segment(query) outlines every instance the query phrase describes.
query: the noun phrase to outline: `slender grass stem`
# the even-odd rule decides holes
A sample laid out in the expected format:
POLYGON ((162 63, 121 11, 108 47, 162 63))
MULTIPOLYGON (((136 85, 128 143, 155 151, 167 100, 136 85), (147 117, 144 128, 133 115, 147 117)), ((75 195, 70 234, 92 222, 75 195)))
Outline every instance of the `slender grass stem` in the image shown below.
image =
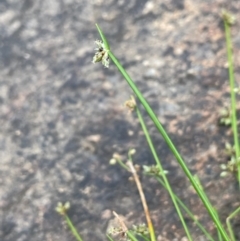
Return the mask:
POLYGON ((73 224, 71 220, 66 213, 64 216, 68 226, 69 226, 70 229, 72 233, 78 241, 83 241, 78 232, 73 224))
MULTIPOLYGON (((206 236, 210 241, 214 241, 213 237, 210 235, 204 227, 198 220, 194 215, 188 208, 180 199, 175 193, 174 196, 176 200, 183 209, 188 215, 196 224, 199 228, 206 236)), ((166 189, 167 189, 167 188, 164 182, 160 177, 156 177, 156 178, 161 185, 166 189)))
MULTIPOLYGON (((217 230, 218 236, 218 241, 223 241, 221 233, 217 230)), ((217 210, 216 212, 215 212, 218 217, 218 215, 217 210)))
MULTIPOLYGON (((201 183, 199 178, 197 178, 199 177, 195 175, 194 177, 197 183, 202 190, 203 190, 203 187, 201 183)), ((219 219, 218 213, 217 212, 215 208, 213 208, 213 210, 217 218, 219 219)), ((217 229, 218 235, 218 236, 221 240, 222 236, 220 232, 219 229, 217 229)), ((204 196, 205 195, 206 200, 208 200, 210 202, 208 198, 208 197, 204 191, 203 192, 204 196)))
POLYGON ((138 107, 136 107, 136 109, 137 115, 146 138, 151 151, 158 167, 162 175, 164 182, 172 200, 177 212, 182 224, 189 241, 191 241, 193 240, 190 233, 188 228, 186 224, 180 209, 177 202, 175 198, 175 196, 170 185, 166 176, 164 172, 164 170, 159 159, 155 149, 148 131, 144 121, 142 117, 141 113, 138 107))
POLYGON ((127 165, 122 162, 122 160, 117 160, 118 164, 123 168, 128 171, 129 169, 127 165))
POLYGON ((142 236, 142 240, 143 239, 146 241, 150 241, 150 239, 143 235, 138 234, 141 238, 142 236))
POLYGON ((114 241, 110 235, 106 234, 107 237, 109 241, 114 241))
POLYGON ((238 172, 238 176, 239 188, 240 186, 240 163, 238 159, 239 159, 240 155, 240 151, 238 135, 237 120, 236 98, 236 97, 234 89, 235 88, 234 75, 234 65, 232 49, 232 44, 230 30, 230 26, 227 20, 225 18, 224 20, 225 35, 226 41, 227 55, 228 61, 228 65, 229 81, 230 85, 231 101, 231 123, 233 132, 234 146, 236 155, 236 159, 238 172))
POLYGON ((133 165, 132 161, 128 161, 127 165, 128 165, 130 170, 133 175, 134 179, 138 189, 141 200, 145 214, 145 215, 147 222, 150 235, 151 241, 156 241, 156 238, 154 228, 151 219, 149 211, 146 200, 141 183, 138 176, 136 171, 133 165))
POLYGON ((138 241, 138 240, 131 231, 127 231, 127 236, 128 236, 130 240, 134 241, 138 241))
MULTIPOLYGON (((229 238, 227 233, 223 227, 223 226, 216 215, 212 206, 205 197, 202 191, 197 184, 194 179, 183 159, 171 140, 155 114, 133 81, 128 74, 114 55, 109 49, 108 54, 109 56, 118 69, 125 79, 135 94, 138 98, 150 117, 154 123, 157 129, 160 133, 165 141, 168 145, 170 149, 173 154, 194 188, 202 201, 213 221, 225 240, 230 241, 230 238, 229 238)), ((98 25, 96 25, 100 35, 101 36, 104 43, 107 42, 106 38, 98 25)))
POLYGON ((230 214, 226 220, 227 225, 230 235, 232 241, 235 241, 235 238, 234 233, 231 226, 230 219, 231 219, 237 215, 240 211, 240 207, 238 207, 234 212, 230 214))

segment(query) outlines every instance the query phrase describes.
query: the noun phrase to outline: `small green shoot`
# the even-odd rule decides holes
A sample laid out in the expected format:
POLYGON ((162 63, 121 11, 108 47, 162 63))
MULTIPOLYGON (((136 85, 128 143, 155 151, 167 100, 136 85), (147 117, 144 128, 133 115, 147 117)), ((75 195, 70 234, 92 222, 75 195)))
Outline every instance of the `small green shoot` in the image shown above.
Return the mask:
MULTIPOLYGON (((228 62, 229 84, 230 84, 231 104, 231 125, 233 133, 233 137, 235 149, 235 159, 238 160, 240 156, 240 150, 238 134, 237 119, 236 95, 235 91, 234 70, 234 62, 233 57, 231 36, 230 32, 230 28, 235 22, 235 18, 232 14, 227 11, 223 9, 222 12, 222 17, 224 24, 226 43, 227 54, 228 62)), ((237 163, 237 176, 239 184, 239 188, 240 186, 240 163, 237 163)))
POLYGON ((63 205, 60 201, 57 205, 56 209, 55 207, 56 213, 57 211, 60 215, 64 216, 64 217, 69 228, 74 236, 75 236, 76 240, 81 241, 83 241, 77 230, 73 224, 71 220, 68 216, 67 214, 67 210, 71 209, 70 208, 70 204, 71 203, 67 202, 64 204, 63 205))

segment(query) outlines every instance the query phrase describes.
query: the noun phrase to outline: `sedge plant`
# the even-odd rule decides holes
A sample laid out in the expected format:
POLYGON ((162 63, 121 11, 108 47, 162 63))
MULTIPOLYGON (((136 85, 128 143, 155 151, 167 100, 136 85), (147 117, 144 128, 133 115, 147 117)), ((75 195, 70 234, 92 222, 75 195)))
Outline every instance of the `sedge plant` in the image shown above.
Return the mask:
POLYGON ((93 62, 102 62, 105 67, 108 67, 110 58, 111 59, 125 79, 140 102, 155 125, 157 129, 161 135, 183 170, 186 176, 195 190, 213 221, 217 229, 225 241, 230 241, 230 238, 226 230, 218 217, 215 212, 214 208, 210 202, 206 197, 206 195, 197 182, 194 178, 181 155, 165 130, 154 112, 142 94, 139 90, 134 82, 110 49, 110 47, 106 38, 99 26, 96 24, 97 28, 102 40, 100 47, 98 45, 97 51, 93 60, 93 62))
MULTIPOLYGON (((222 17, 224 24, 225 35, 226 43, 227 54, 228 64, 228 70, 230 90, 231 102, 231 107, 229 113, 229 117, 224 119, 229 119, 228 123, 232 125, 231 126, 233 134, 233 147, 230 147, 233 149, 233 153, 230 155, 231 159, 228 163, 228 165, 222 165, 222 169, 227 170, 222 173, 222 176, 227 173, 227 171, 236 173, 237 171, 237 177, 240 188, 240 153, 239 138, 237 120, 237 113, 236 94, 235 92, 239 93, 239 88, 235 88, 234 71, 234 62, 232 46, 231 33, 231 27, 235 22, 235 18, 232 14, 225 10, 222 10, 222 17)), ((230 149, 229 145, 227 142, 226 147, 227 151, 230 149)))
MULTIPOLYGON (((110 49, 108 42, 100 27, 96 24, 97 29, 101 37, 102 41, 97 40, 95 43, 97 44, 96 52, 93 59, 93 63, 100 62, 107 68, 109 68, 110 58, 131 88, 138 100, 142 105, 153 122, 174 156, 201 200, 215 225, 218 235, 218 241, 236 241, 235 236, 230 221, 234 217, 240 212, 240 207, 230 214, 226 221, 226 228, 220 220, 217 212, 212 205, 200 183, 199 179, 191 174, 184 160, 180 154, 154 112, 131 78, 110 49)), ((156 166, 143 166, 144 173, 155 177, 158 181, 168 192, 170 196, 189 241, 193 240, 192 235, 183 217, 183 211, 187 214, 205 235, 208 240, 212 241, 216 241, 195 216, 173 191, 166 174, 167 172, 163 169, 160 158, 158 156, 139 108, 134 98, 132 98, 124 104, 132 111, 136 111, 139 121, 145 135, 146 139, 155 161, 156 166)), ((230 31, 230 27, 234 21, 234 17, 224 10, 222 13, 225 30, 229 72, 229 76, 231 99, 231 109, 225 117, 221 121, 226 124, 231 124, 233 132, 234 147, 227 145, 228 149, 234 157, 229 165, 235 167, 230 170, 237 170, 238 181, 240 186, 240 150, 238 136, 235 92, 240 92, 240 90, 235 88, 234 78, 233 57, 230 31)), ((124 223, 114 211, 113 213, 120 223, 118 230, 121 234, 129 240, 138 241, 137 236, 141 236, 145 241, 156 241, 155 231, 153 226, 141 183, 136 170, 133 164, 132 156, 135 152, 131 149, 128 154, 128 162, 124 163, 118 154, 114 154, 110 162, 112 164, 119 163, 122 167, 131 172, 136 183, 147 221, 147 229, 145 225, 133 226, 133 229, 128 229, 124 223)), ((60 202, 55 210, 64 217, 69 228, 77 241, 83 241, 66 212, 70 207, 70 203, 62 204, 60 202)), ((106 234, 108 240, 115 241, 110 234, 106 234)))
POLYGON ((63 205, 60 201, 55 209, 56 211, 57 212, 62 216, 64 217, 67 224, 71 232, 76 239, 78 241, 83 241, 81 237, 73 223, 67 214, 67 210, 68 211, 70 207, 70 203, 68 202, 67 202, 64 204, 63 205))
MULTIPOLYGON (((156 163, 156 166, 143 166, 144 173, 154 176, 159 182, 168 192, 171 198, 180 219, 183 227, 185 231, 187 237, 189 241, 193 240, 191 234, 187 225, 183 217, 182 210, 186 212, 188 216, 192 219, 205 235, 207 239, 212 241, 214 240, 212 237, 194 215, 186 206, 176 195, 173 191, 169 183, 168 179, 166 175, 167 171, 163 169, 160 159, 157 154, 153 143, 150 136, 144 120, 133 96, 127 101, 125 102, 125 106, 129 108, 131 112, 132 111, 136 111, 138 119, 146 138, 148 144, 156 163)), ((115 153, 110 161, 110 165, 111 164, 119 163, 123 168, 128 169, 126 164, 124 164, 120 156, 115 153)), ((128 155, 128 159, 130 159, 132 164, 132 159, 130 155, 128 155)), ((145 216, 147 220, 147 215, 145 215, 145 216)), ((128 152, 131 153, 131 151, 128 152)))

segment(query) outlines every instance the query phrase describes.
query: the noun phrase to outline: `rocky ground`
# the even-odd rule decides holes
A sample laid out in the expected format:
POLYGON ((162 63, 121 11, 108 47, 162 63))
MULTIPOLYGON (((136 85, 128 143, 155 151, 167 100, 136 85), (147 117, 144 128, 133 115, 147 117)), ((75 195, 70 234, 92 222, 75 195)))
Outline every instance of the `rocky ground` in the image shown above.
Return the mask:
MULTIPOLYGON (((1 220, 0 241, 70 241, 74 239, 54 209, 58 201, 71 201, 70 216, 85 240, 105 240, 104 236, 113 210, 124 216, 129 224, 144 221, 142 208, 135 185, 128 181, 129 174, 117 166, 109 166, 108 162, 114 151, 126 156, 129 148, 134 147, 138 151, 134 159, 140 164, 154 164, 153 159, 134 115, 129 114, 122 104, 132 93, 113 63, 108 70, 100 65, 91 63, 94 52, 94 40, 99 37, 95 27, 96 22, 100 25, 108 38, 112 50, 135 81, 159 117, 193 173, 197 173, 209 196, 223 219, 240 204, 239 191, 234 177, 220 178, 220 164, 227 162, 223 152, 224 143, 232 138, 229 129, 218 125, 218 111, 229 103, 229 92, 224 33, 220 16, 221 8, 225 7, 239 17, 240 5, 239 1, 215 0, 157 0, 153 1, 139 0, 81 0, 1 0, 0 5, 0 147, 1 151, 0 186, 0 214, 1 220)), ((166 192, 152 179, 141 177, 144 182, 144 188, 158 236, 158 240, 184 240, 184 233, 166 192)), ((148 118, 146 119, 164 166, 169 172, 169 177, 175 190, 204 222, 210 230, 215 229, 165 144, 148 118)), ((236 80, 240 80, 240 38, 239 18, 232 30, 235 58, 236 80)), ((204 240, 194 225, 192 229, 196 240, 204 240)), ((239 240, 239 217, 234 223, 239 240)))

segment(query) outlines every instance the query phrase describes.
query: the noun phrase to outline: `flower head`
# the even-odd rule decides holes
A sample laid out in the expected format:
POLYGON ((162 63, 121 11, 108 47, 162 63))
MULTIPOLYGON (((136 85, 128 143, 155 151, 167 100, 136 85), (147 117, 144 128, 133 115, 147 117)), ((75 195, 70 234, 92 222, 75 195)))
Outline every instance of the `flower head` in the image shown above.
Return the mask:
POLYGON ((105 47, 104 43, 102 41, 98 40, 95 41, 95 42, 97 46, 95 55, 94 55, 92 63, 102 62, 102 63, 107 69, 109 66, 109 62, 110 62, 108 54, 108 50, 105 47))
POLYGON ((56 212, 60 213, 59 214, 64 216, 64 214, 65 216, 67 211, 70 207, 70 202, 67 202, 64 204, 60 202, 58 202, 56 209, 55 207, 56 212))
POLYGON ((129 100, 125 101, 124 106, 128 108, 130 112, 134 111, 136 107, 136 102, 134 97, 132 95, 129 100))

